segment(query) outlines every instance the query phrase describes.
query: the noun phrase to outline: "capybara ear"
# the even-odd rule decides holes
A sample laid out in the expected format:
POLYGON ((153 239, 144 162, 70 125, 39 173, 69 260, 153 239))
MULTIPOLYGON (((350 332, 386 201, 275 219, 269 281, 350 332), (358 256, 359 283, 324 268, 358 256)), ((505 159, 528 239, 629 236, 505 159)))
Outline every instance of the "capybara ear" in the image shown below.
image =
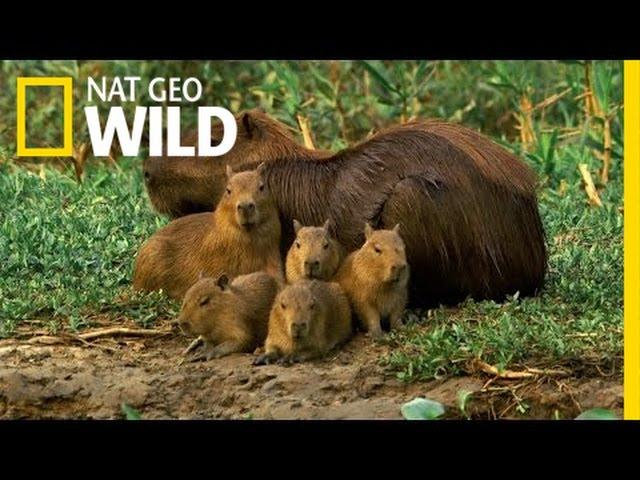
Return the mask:
POLYGON ((227 275, 223 273, 218 278, 216 282, 219 288, 224 291, 224 290, 228 289, 229 285, 229 279, 227 275))
POLYGON ((232 168, 228 163, 226 167, 226 172, 227 180, 229 180, 234 174, 234 172, 232 168))
POLYGON ((266 166, 264 162, 262 162, 258 165, 257 170, 258 174, 262 177, 264 176, 264 173, 266 166))
POLYGON ((297 220, 295 219, 294 218, 293 223, 294 232, 297 234, 299 230, 303 227, 301 223, 297 220))
POLYGON ((328 235, 329 231, 330 220, 328 219, 324 222, 323 227, 324 230, 328 235))
POLYGON ((246 133, 249 138, 252 138, 255 128, 255 124, 249 112, 245 112, 242 117, 242 123, 246 133))
POLYGON ((373 232, 374 231, 372 227, 369 223, 370 222, 366 222, 365 225, 364 230, 365 238, 368 239, 370 239, 369 238, 373 232))
POLYGON ((393 231, 399 234, 400 228, 400 224, 398 223, 394 226, 393 231))

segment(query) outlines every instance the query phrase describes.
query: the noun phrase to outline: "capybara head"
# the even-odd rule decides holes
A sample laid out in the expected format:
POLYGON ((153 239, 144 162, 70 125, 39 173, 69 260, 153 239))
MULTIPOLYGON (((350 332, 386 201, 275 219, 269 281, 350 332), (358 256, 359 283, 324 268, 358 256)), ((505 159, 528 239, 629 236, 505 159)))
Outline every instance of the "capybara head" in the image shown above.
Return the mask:
POLYGON ((366 222, 364 231, 366 240, 360 251, 363 258, 365 267, 370 275, 385 283, 394 283, 399 281, 406 277, 408 273, 408 266, 405 251, 405 245, 399 233, 399 223, 392 230, 375 230, 366 222))
POLYGON ((319 227, 309 226, 304 226, 298 221, 294 219, 293 224, 296 237, 291 247, 292 252, 286 261, 298 262, 299 269, 303 278, 310 279, 328 280, 333 276, 339 265, 340 259, 339 245, 331 236, 329 229, 329 220, 326 221, 323 226, 319 227))
POLYGON ((262 162, 256 170, 234 173, 231 166, 227 166, 227 182, 224 194, 217 208, 224 212, 228 218, 233 218, 238 226, 246 230, 251 230, 273 216, 277 214, 274 204, 263 177, 264 164, 262 162))
POLYGON ((278 296, 275 302, 275 308, 279 309, 284 322, 285 328, 293 342, 304 342, 309 336, 314 323, 320 313, 320 307, 313 293, 309 282, 299 282, 288 286, 283 289, 278 296))
POLYGON ((236 301, 227 275, 223 274, 216 279, 209 277, 201 278, 187 290, 182 305, 178 321, 179 328, 186 334, 195 336, 202 335, 210 335, 216 328, 219 316, 228 313, 227 305, 236 301))
MULTIPOLYGON (((230 151, 216 158, 186 157, 173 158, 168 156, 146 158, 143 163, 143 173, 145 185, 153 206, 158 212, 175 217, 203 211, 210 211, 223 195, 226 181, 225 166, 230 165, 234 171, 241 171, 253 168, 262 161, 268 161, 281 155, 288 150, 298 147, 287 126, 269 116, 259 109, 253 109, 236 115, 237 131, 236 142, 230 151)), ((212 126, 212 145, 221 142, 223 134, 223 125, 219 122, 212 126)), ((182 145, 197 145, 197 135, 191 134, 183 139, 182 145)))

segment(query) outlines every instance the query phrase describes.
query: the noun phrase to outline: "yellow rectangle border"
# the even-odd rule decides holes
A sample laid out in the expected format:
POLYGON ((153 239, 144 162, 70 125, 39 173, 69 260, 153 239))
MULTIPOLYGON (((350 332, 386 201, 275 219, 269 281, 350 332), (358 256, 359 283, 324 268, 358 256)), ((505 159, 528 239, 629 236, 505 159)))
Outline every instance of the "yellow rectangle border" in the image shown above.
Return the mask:
POLYGON ((72 140, 73 134, 73 125, 72 121, 73 107, 73 81, 71 77, 17 77, 17 131, 16 138, 17 156, 21 157, 66 156, 72 156, 73 148, 72 140), (27 148, 26 143, 26 87, 59 86, 63 87, 63 147, 59 148, 27 148))
POLYGON ((640 60, 625 60, 624 65, 624 419, 640 420, 640 226, 638 214, 640 199, 640 60))

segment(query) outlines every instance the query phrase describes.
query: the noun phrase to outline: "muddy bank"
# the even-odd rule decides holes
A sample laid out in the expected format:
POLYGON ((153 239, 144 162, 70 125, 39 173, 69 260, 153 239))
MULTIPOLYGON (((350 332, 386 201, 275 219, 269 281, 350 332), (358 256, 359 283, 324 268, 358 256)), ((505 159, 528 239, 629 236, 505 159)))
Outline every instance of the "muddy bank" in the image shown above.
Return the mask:
POLYGON ((39 345, 17 340, 0 341, 0 418, 123 418, 121 406, 124 402, 138 410, 145 419, 360 419, 400 419, 400 405, 417 396, 424 396, 441 402, 447 407, 447 417, 464 417, 457 405, 459 390, 473 392, 467 404, 466 413, 474 418, 573 418, 583 410, 595 407, 611 408, 622 417, 622 377, 558 378, 536 378, 523 381, 491 380, 490 376, 462 377, 407 384, 400 381, 379 362, 389 347, 372 343, 368 338, 358 336, 339 352, 325 360, 290 366, 273 365, 258 367, 252 365, 253 355, 239 354, 211 361, 179 364, 180 354, 189 341, 177 334, 157 338, 107 339, 91 345, 68 344, 58 345, 39 345))

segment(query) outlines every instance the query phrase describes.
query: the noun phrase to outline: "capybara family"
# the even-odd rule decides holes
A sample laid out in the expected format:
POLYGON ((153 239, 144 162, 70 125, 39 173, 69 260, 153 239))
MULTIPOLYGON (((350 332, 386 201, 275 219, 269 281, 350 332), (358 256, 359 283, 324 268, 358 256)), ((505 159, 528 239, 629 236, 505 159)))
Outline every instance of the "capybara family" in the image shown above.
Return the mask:
POLYGON ((335 153, 308 149, 296 142, 286 126, 258 110, 251 110, 237 115, 238 139, 229 153, 215 159, 154 157, 146 159, 143 167, 147 191, 155 208, 174 217, 202 210, 210 210, 225 193, 224 165, 229 164, 237 171, 251 169, 265 161, 264 177, 279 212, 283 226, 281 252, 286 253, 295 237, 291 224, 294 218, 306 225, 319 225, 329 218, 337 240, 351 253, 363 244, 362 226, 366 221, 376 228, 389 229, 400 222, 408 262, 412 269, 411 304, 418 306, 433 306, 458 302, 467 297, 500 300, 518 290, 522 296, 534 293, 542 286, 547 264, 545 237, 537 205, 535 175, 520 159, 478 132, 462 126, 438 120, 414 121, 382 130, 360 143, 335 153))
POLYGON ((279 286, 273 277, 263 272, 257 272, 239 276, 230 281, 224 273, 217 278, 202 278, 187 290, 182 305, 178 322, 181 329, 187 334, 199 336, 203 339, 205 348, 204 355, 207 360, 238 352, 252 352, 264 343, 267 334, 270 310, 279 286))
POLYGON ((319 357, 348 340, 352 333, 351 312, 347 298, 341 288, 337 283, 314 280, 301 280, 284 288, 276 297, 270 313, 268 333, 265 343, 265 352, 255 360, 255 364, 269 363, 278 360, 293 362, 308 360, 319 357))
POLYGON ((154 234, 141 248, 136 259, 133 284, 134 289, 151 290, 163 290, 171 297, 181 299, 189 287, 194 284, 201 274, 214 277, 224 273, 233 277, 263 270, 282 282, 284 281, 280 247, 281 228, 278 213, 263 177, 264 166, 260 165, 256 170, 237 173, 227 166, 227 180, 225 191, 213 213, 202 213, 190 215, 174 220, 154 234))
POLYGON ((296 237, 286 257, 285 270, 287 282, 292 283, 301 279, 309 279, 330 280, 336 272, 344 256, 344 248, 330 235, 328 219, 321 227, 303 226, 294 218, 293 223, 296 237))
POLYGON ((360 249, 349 254, 337 272, 335 279, 342 287, 349 299, 362 328, 366 330, 372 338, 377 339, 382 336, 382 320, 388 317, 390 330, 401 326, 401 317, 407 302, 409 267, 406 260, 404 243, 399 233, 399 224, 390 230, 375 230, 367 223, 364 230, 366 241, 360 249))

